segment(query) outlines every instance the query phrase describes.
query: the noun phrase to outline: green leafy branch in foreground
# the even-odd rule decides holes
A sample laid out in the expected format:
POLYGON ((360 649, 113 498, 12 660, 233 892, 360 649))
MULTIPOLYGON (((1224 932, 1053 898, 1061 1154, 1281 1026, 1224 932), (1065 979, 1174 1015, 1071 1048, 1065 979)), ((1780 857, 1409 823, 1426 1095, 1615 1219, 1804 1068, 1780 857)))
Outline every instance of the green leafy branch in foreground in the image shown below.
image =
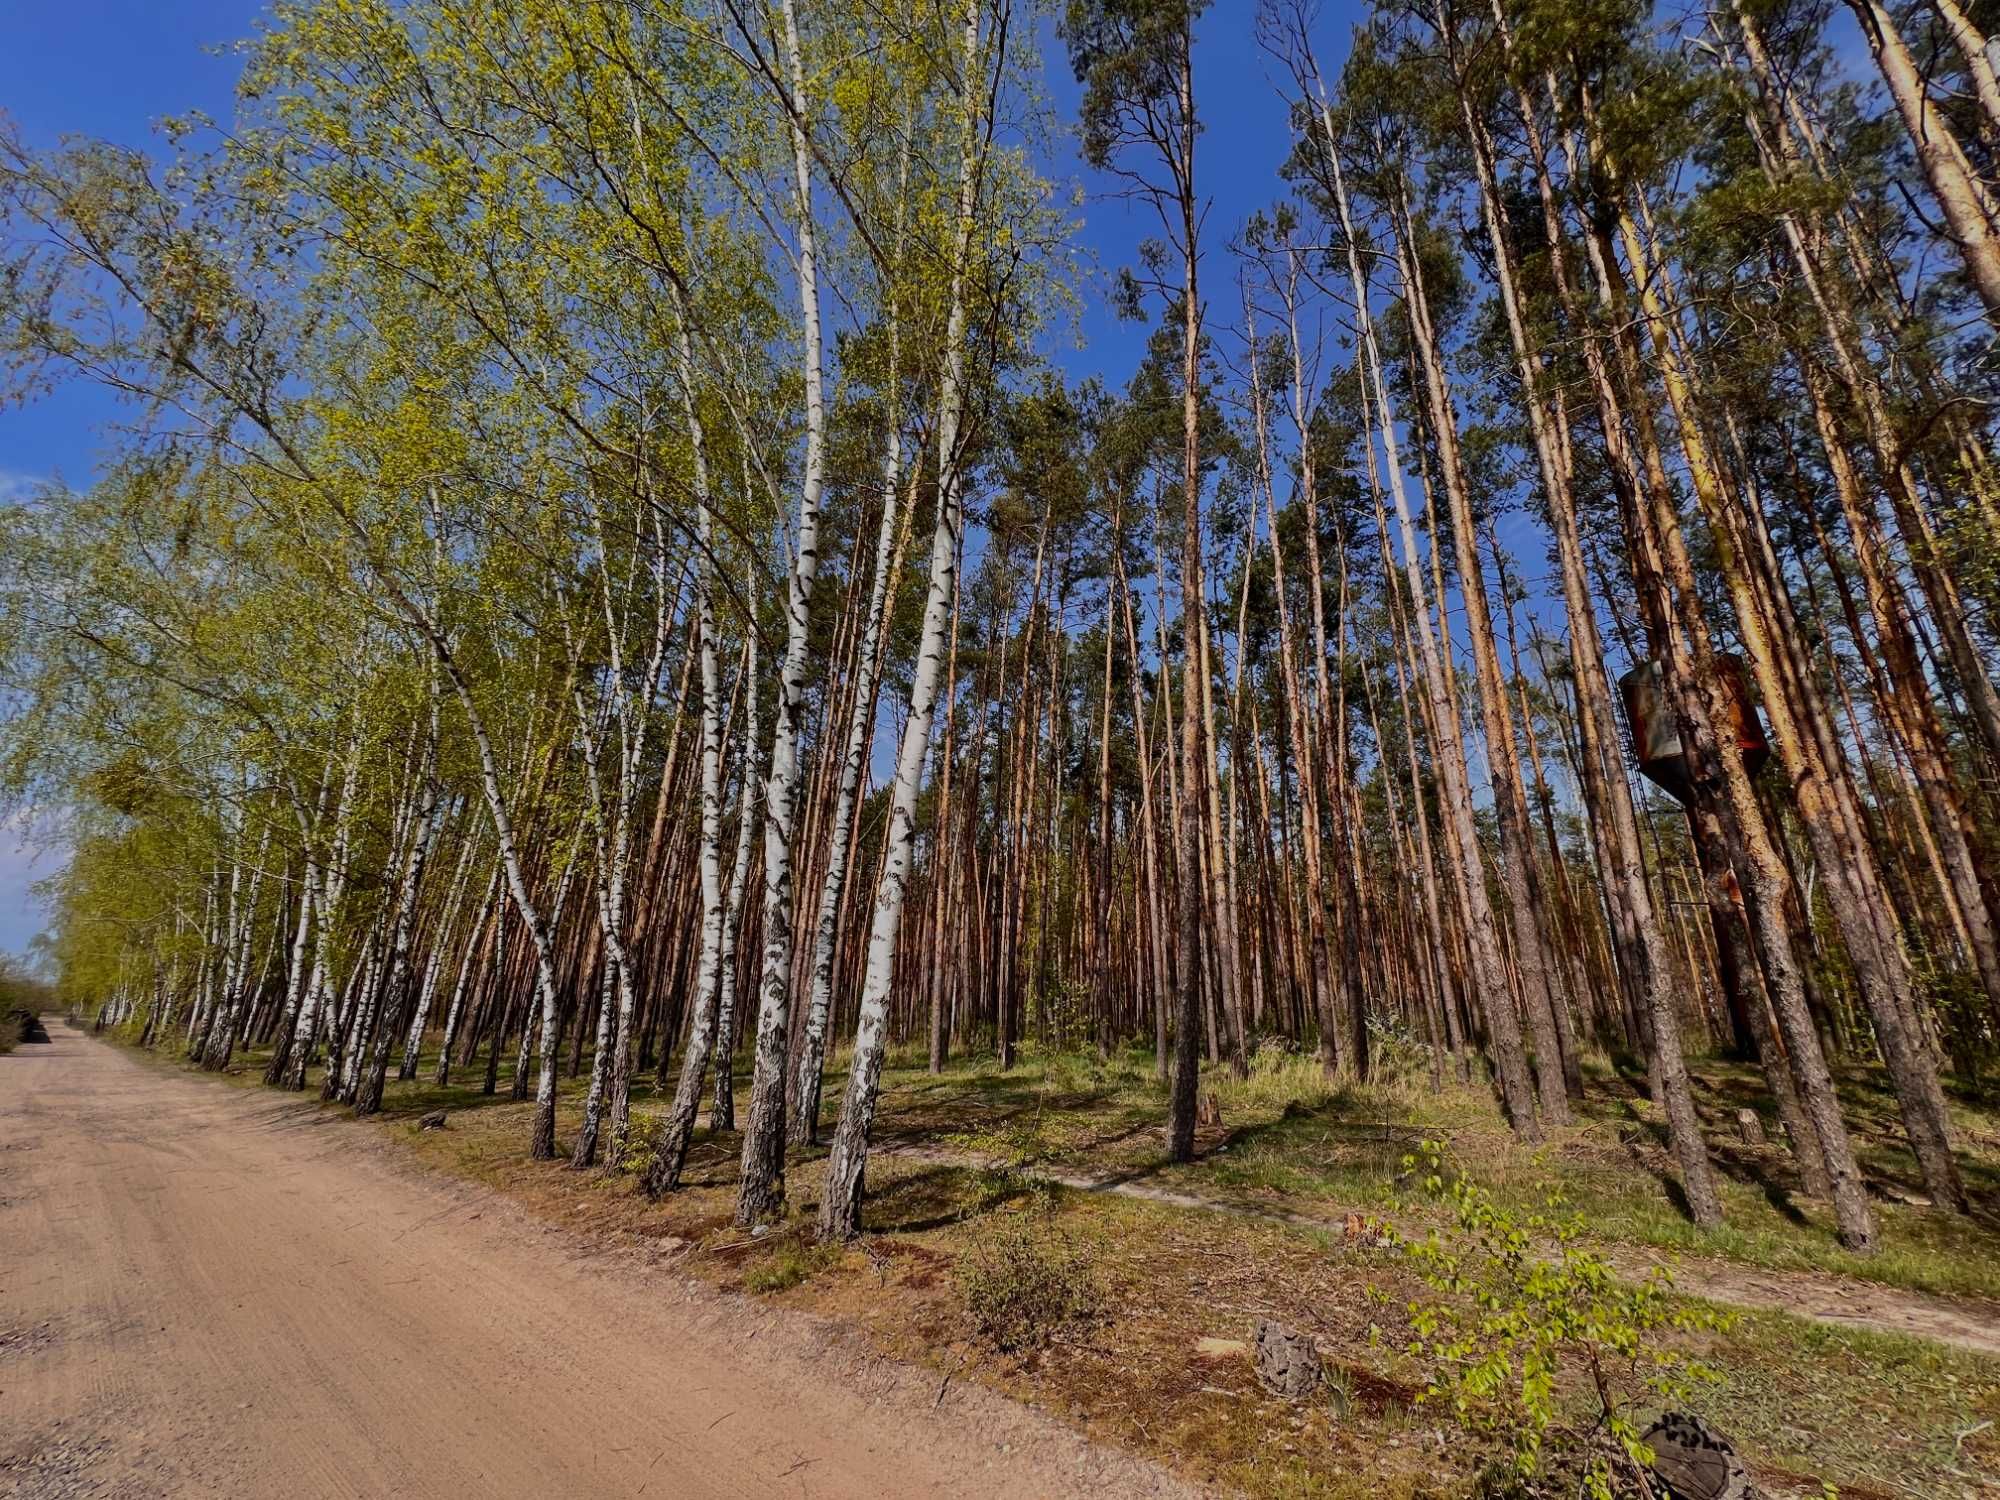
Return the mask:
POLYGON ((1724 1315, 1674 1296, 1671 1276, 1657 1267, 1636 1284, 1619 1281, 1608 1259, 1581 1243, 1586 1227, 1556 1188, 1545 1192, 1542 1211, 1519 1216, 1497 1205, 1490 1192, 1447 1164, 1443 1144, 1428 1139, 1404 1163, 1406 1171, 1422 1170, 1424 1192, 1449 1208, 1449 1222, 1420 1239, 1400 1239, 1402 1253, 1440 1297, 1411 1303, 1412 1354, 1429 1366, 1428 1385, 1419 1400, 1447 1405, 1464 1429, 1492 1440, 1505 1454, 1488 1472, 1488 1490, 1533 1495, 1553 1469, 1594 1500, 1612 1500, 1621 1490, 1614 1478, 1624 1472, 1639 1495, 1657 1493, 1638 1413, 1647 1407, 1679 1407, 1716 1376, 1672 1341, 1674 1334, 1727 1329, 1724 1315))

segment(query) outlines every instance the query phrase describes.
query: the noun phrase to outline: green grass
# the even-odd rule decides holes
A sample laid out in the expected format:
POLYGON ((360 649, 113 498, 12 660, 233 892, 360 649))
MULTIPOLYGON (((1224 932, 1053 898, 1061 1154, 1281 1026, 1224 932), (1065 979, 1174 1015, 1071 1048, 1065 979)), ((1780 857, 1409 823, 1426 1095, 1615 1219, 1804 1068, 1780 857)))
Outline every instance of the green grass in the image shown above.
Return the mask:
POLYGON ((1432 1085, 1408 1074, 1364 1086, 1335 1084, 1310 1057, 1267 1050, 1244 1081, 1212 1068, 1203 1079, 1219 1100, 1228 1146, 1183 1166, 1168 1162, 1160 1129, 1167 1101, 1147 1054, 1045 1056, 1029 1048, 1017 1068, 1003 1074, 990 1059, 962 1060, 934 1079, 914 1063, 885 1072, 883 1135, 1032 1166, 1094 1169, 1242 1204, 1337 1218, 1348 1210, 1383 1211, 1403 1197, 1404 1158, 1427 1136, 1444 1138, 1508 1207, 1532 1208, 1555 1183, 1605 1244, 1729 1260, 1764 1269, 1833 1273, 1927 1293, 2000 1299, 2000 1113, 1965 1099, 1955 1101, 1962 1171, 1976 1206, 1970 1217, 1939 1213, 1894 1200, 1920 1193, 1921 1182, 1879 1073, 1850 1070, 1841 1085, 1861 1164, 1878 1191, 1879 1251, 1859 1257, 1838 1245, 1827 1205, 1802 1197, 1782 1145, 1746 1148, 1735 1139, 1734 1111, 1761 1104, 1764 1084, 1753 1068, 1708 1059, 1698 1063, 1697 1092, 1728 1218, 1719 1231, 1698 1230, 1683 1211, 1659 1116, 1637 1081, 1604 1065, 1588 1069, 1586 1102, 1579 1123, 1534 1151, 1515 1143, 1485 1088, 1432 1085))
POLYGON ((1702 1355, 1720 1378, 1702 1402, 1717 1424, 1757 1451, 1765 1464, 1805 1477, 1832 1476, 1851 1489, 1863 1484, 1895 1496, 1928 1496, 1974 1492, 1953 1482, 1991 1485, 2000 1451, 1993 1435, 2000 1404, 1993 1362, 1924 1340, 1844 1329, 1773 1313, 1745 1313, 1734 1319, 1727 1333, 1706 1339, 1702 1355))
POLYGON ((812 1243, 798 1232, 785 1233, 770 1251, 745 1270, 742 1283, 748 1292, 766 1295, 780 1293, 801 1285, 839 1261, 841 1252, 835 1246, 812 1243))

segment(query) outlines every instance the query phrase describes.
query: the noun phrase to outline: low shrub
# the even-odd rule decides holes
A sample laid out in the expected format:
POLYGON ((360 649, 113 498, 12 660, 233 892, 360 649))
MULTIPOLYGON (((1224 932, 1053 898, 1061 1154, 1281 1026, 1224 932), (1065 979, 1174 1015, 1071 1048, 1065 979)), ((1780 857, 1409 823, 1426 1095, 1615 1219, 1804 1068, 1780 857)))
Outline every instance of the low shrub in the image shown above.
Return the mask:
POLYGON ((1430 1092, 1434 1054, 1429 1041, 1406 1022, 1398 1018, 1371 1013, 1367 1021, 1370 1061, 1370 1082, 1378 1089, 1430 1092))
POLYGON ((620 1170, 629 1174, 641 1174, 648 1168, 664 1131, 666 1120, 664 1114, 641 1114, 634 1112, 629 1118, 627 1135, 619 1164, 620 1170))
POLYGON ((1045 1213, 1005 1214, 960 1258, 955 1272, 958 1288, 976 1337, 1002 1353, 1020 1353, 1045 1346, 1061 1332, 1093 1322, 1101 1308, 1101 1297, 1086 1255, 1045 1213))
POLYGON ((1724 1317, 1676 1298, 1667 1272, 1656 1269, 1642 1282, 1622 1283, 1607 1260, 1581 1243, 1585 1225, 1554 1189, 1545 1194, 1542 1211, 1519 1216, 1497 1206, 1488 1191, 1447 1167, 1442 1146, 1429 1140, 1404 1165, 1423 1174, 1424 1190, 1447 1209, 1447 1223, 1421 1240, 1402 1240, 1398 1247, 1438 1297, 1411 1303, 1412 1353, 1427 1365, 1430 1377, 1420 1400, 1446 1406, 1469 1433, 1492 1444, 1497 1456, 1482 1487, 1489 1495, 1581 1495, 1596 1500, 1651 1493, 1646 1472, 1653 1456, 1642 1440, 1641 1410, 1685 1406, 1697 1387, 1716 1377, 1674 1344, 1675 1333, 1723 1329, 1724 1317))

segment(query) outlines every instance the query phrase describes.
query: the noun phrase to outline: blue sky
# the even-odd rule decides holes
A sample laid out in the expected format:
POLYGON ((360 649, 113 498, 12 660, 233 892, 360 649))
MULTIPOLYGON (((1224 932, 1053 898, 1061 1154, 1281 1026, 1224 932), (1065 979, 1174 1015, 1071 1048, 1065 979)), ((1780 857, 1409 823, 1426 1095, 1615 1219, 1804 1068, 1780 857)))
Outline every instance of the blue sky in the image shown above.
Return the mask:
MULTIPOLYGON (((0 0, 0 105, 35 145, 50 146, 65 134, 91 135, 138 147, 148 144, 154 122, 166 115, 200 110, 221 117, 229 111, 238 62, 208 50, 248 34, 261 6, 245 0, 0 0)), ((98 445, 94 433, 116 410, 103 394, 76 386, 39 401, 28 410, 0 412, 0 482, 58 474, 75 484, 86 480, 98 445)))
MULTIPOLYGON (((235 60, 206 54, 202 48, 246 33, 258 7, 242 0, 0 0, 0 104, 34 144, 49 145, 65 133, 83 133, 142 145, 159 116, 196 109, 226 113, 236 69, 235 60)), ((22 409, 0 411, 0 504, 33 482, 58 475, 75 484, 87 481, 98 446, 97 430, 116 414, 114 404, 98 392, 75 386, 22 409)), ((29 887, 59 867, 60 853, 37 854, 35 841, 17 821, 0 822, 0 951, 20 952, 45 921, 29 887)))

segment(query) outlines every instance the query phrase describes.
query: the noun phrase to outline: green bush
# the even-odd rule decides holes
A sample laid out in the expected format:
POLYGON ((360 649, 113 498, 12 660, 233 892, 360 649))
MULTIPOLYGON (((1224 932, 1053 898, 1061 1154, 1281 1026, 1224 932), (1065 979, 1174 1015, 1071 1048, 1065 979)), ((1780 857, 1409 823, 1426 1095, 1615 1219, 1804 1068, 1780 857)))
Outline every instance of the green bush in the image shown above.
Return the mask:
POLYGON ((1496 1206, 1488 1191, 1447 1168, 1441 1144, 1427 1140, 1405 1168, 1423 1170, 1425 1191, 1448 1208, 1447 1226, 1398 1245, 1423 1280, 1441 1296, 1411 1303, 1412 1352, 1431 1372, 1421 1400, 1447 1406, 1467 1431, 1494 1444, 1499 1458, 1486 1483, 1489 1491, 1527 1495, 1560 1492, 1610 1500, 1622 1493, 1648 1493, 1645 1472, 1654 1456, 1641 1440, 1641 1409, 1685 1405, 1696 1387, 1715 1376, 1670 1342, 1675 1332, 1722 1329, 1724 1318, 1675 1298, 1668 1273, 1657 1269, 1636 1285, 1619 1281, 1607 1259, 1581 1244, 1584 1224, 1552 1189, 1541 1212, 1518 1216, 1496 1206))
POLYGON ((1044 1213, 1002 1215, 959 1260, 956 1270, 957 1285, 976 1336, 1003 1354, 1023 1352, 1044 1346, 1064 1330, 1090 1323, 1100 1312, 1101 1300, 1086 1254, 1044 1213))
POLYGON ((664 1114, 640 1114, 635 1112, 629 1116, 627 1135, 619 1165, 621 1171, 630 1174, 641 1174, 648 1168, 665 1127, 666 1119, 664 1114))

